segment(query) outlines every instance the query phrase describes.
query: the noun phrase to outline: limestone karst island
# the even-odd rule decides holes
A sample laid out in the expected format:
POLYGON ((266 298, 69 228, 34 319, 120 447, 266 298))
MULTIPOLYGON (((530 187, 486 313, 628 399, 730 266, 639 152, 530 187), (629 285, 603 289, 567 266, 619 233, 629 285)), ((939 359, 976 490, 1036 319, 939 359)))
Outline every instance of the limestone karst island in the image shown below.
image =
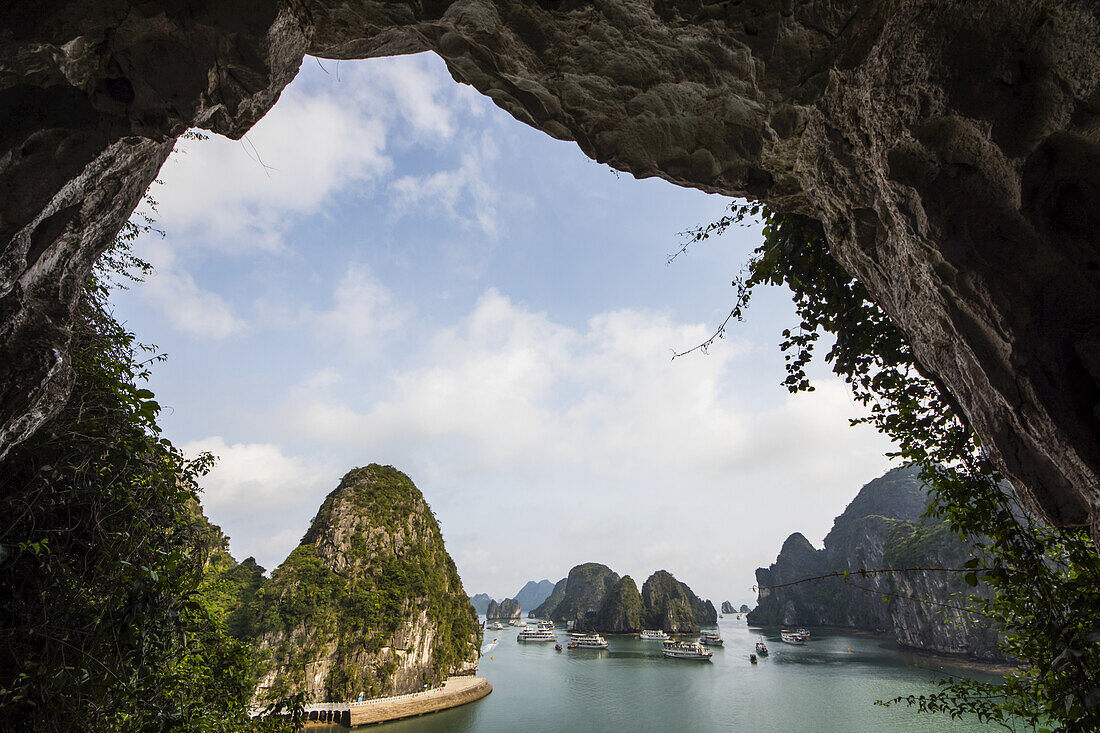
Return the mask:
POLYGON ((0 6, 0 732, 334 733, 376 724, 393 733, 819 731, 823 733, 1100 732, 1100 4, 1095 0, 221 0, 6 0, 0 6))

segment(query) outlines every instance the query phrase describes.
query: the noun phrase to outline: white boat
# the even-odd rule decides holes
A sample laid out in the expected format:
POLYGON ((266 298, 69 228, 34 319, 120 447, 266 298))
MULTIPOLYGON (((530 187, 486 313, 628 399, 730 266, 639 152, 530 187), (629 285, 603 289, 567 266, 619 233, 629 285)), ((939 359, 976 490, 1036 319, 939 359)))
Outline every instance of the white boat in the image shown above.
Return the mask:
POLYGON ((793 644, 798 644, 800 645, 805 643, 805 638, 797 631, 781 630, 781 640, 786 643, 793 644))
POLYGON ((700 644, 689 642, 676 642, 672 641, 665 644, 663 650, 663 655, 670 658, 698 660, 703 661, 710 660, 713 653, 700 644))
POLYGON ((644 640, 656 640, 667 641, 670 637, 662 630, 644 630, 639 633, 639 639, 644 640))
POLYGON ((536 629, 526 628, 518 632, 517 641, 524 641, 541 642, 548 641, 552 642, 557 640, 552 631, 540 628, 536 629))
POLYGON ((599 634, 588 634, 576 637, 569 643, 569 648, 598 649, 604 649, 608 647, 608 642, 599 634))
POLYGON ((527 623, 521 619, 515 619, 509 622, 512 627, 526 627, 527 623))
POLYGON ((699 644, 706 646, 723 646, 724 642, 720 635, 716 633, 702 632, 699 638, 699 644))
POLYGON ((492 630, 502 630, 506 627, 499 621, 496 621, 488 624, 487 629, 492 630))
POLYGON ((537 628, 541 630, 552 630, 555 628, 552 621, 541 621, 537 623, 537 628))
POLYGON ((794 632, 799 634, 803 639, 803 641, 808 641, 810 638, 810 631, 804 627, 797 628, 794 632))
POLYGON ((756 642, 755 646, 756 652, 760 657, 768 656, 769 652, 765 642, 756 642))

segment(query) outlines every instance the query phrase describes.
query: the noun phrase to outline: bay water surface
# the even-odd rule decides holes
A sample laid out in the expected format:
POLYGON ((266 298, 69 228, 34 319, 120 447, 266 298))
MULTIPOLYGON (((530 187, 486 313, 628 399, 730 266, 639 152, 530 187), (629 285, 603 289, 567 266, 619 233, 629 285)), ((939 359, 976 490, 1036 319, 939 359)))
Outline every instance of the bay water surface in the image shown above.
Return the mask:
MULTIPOLYGON (((385 733, 444 733, 526 731, 622 731, 630 733, 752 730, 767 732, 805 731, 816 733, 946 733, 1003 730, 974 720, 951 720, 945 716, 920 714, 902 705, 883 709, 874 701, 935 691, 934 680, 950 676, 997 679, 994 675, 952 664, 950 660, 902 651, 891 639, 814 629, 812 640, 800 646, 781 643, 777 630, 750 629, 744 621, 727 618, 719 621, 725 647, 714 648, 711 662, 663 658, 661 642, 622 636, 608 636, 608 650, 555 650, 552 643, 517 642, 517 628, 485 632, 485 648, 478 674, 490 680, 495 690, 486 698, 462 707, 413 719, 383 724, 385 733), (766 641, 771 654, 753 665, 748 658, 758 640, 766 641)), ((569 641, 568 631, 555 630, 563 648, 569 641)), ((347 730, 332 726, 316 726, 307 730, 347 730)), ((681 635, 682 639, 695 641, 696 635, 681 635)))

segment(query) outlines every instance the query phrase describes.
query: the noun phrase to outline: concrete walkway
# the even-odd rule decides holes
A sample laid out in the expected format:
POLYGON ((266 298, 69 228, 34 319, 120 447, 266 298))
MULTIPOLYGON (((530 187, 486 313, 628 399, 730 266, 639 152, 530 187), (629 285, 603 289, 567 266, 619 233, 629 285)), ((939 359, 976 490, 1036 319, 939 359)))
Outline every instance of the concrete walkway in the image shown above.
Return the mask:
POLYGON ((350 726, 356 726, 383 722, 440 711, 472 702, 487 696, 493 690, 491 685, 485 678, 463 676, 449 678, 442 687, 422 692, 360 702, 350 703, 350 726))

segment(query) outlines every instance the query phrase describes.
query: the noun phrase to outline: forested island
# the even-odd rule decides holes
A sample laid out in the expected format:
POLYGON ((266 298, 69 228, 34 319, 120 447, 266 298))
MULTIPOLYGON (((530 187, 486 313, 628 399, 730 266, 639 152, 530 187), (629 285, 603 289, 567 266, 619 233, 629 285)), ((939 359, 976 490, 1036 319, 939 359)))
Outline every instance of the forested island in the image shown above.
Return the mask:
POLYGON ((608 633, 635 633, 644 629, 661 629, 671 633, 696 632, 703 626, 714 626, 717 622, 717 613, 711 601, 701 599, 686 585, 664 570, 655 571, 644 583, 641 590, 630 576, 621 577, 606 565, 592 562, 578 565, 571 569, 567 577, 557 583, 549 597, 528 615, 533 618, 549 619, 561 623, 572 623, 575 630, 608 633))

